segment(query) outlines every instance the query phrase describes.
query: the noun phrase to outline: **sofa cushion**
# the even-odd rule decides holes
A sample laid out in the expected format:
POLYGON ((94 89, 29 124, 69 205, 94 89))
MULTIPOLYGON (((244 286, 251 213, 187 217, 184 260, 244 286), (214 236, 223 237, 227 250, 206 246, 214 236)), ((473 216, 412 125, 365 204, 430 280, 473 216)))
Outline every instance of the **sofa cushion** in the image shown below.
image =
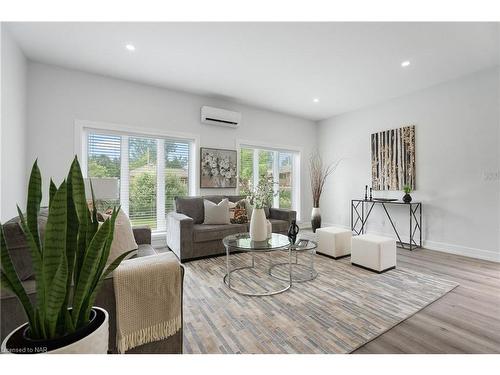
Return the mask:
POLYGON ((204 224, 219 224, 217 225, 226 224, 230 224, 229 202, 226 198, 217 204, 209 200, 204 199, 204 224))
MULTIPOLYGON (((131 250, 138 250, 138 245, 135 239, 130 220, 126 213, 122 210, 120 210, 117 215, 115 223, 114 234, 108 258, 106 265, 108 265, 124 253, 131 250)), ((104 220, 112 218, 110 214, 106 213, 101 215, 104 220)), ((124 258, 127 259, 138 253, 133 251, 124 258)))
POLYGON ((226 198, 231 202, 237 203, 239 201, 246 198, 246 196, 240 195, 226 195, 225 198, 226 198))
POLYGON ((270 216, 270 211, 269 207, 264 207, 264 210, 266 218, 269 218, 270 216))
POLYGON ((219 195, 206 195, 202 197, 202 198, 210 201, 216 204, 220 203, 224 197, 225 196, 219 195))
MULTIPOLYGON (((3 228, 7 247, 14 267, 18 276, 21 281, 27 280, 34 277, 34 272, 32 263, 30 250, 20 223, 20 217, 16 217, 4 223, 3 228)), ((46 223, 47 223, 48 213, 48 209, 42 208, 39 213, 38 220, 38 225, 40 236, 40 240, 43 242, 46 223)))
POLYGON ((274 219, 268 219, 271 223, 272 227, 272 231, 275 233, 280 232, 287 232, 289 228, 289 224, 288 222, 284 220, 274 219))
POLYGON ((203 223, 204 219, 204 214, 203 197, 176 197, 175 202, 176 212, 181 213, 193 219, 194 224, 199 224, 203 223))
POLYGON ((218 240, 222 240, 226 236, 239 233, 246 232, 247 230, 247 224, 232 224, 220 225, 198 224, 193 225, 193 242, 202 242, 218 240))

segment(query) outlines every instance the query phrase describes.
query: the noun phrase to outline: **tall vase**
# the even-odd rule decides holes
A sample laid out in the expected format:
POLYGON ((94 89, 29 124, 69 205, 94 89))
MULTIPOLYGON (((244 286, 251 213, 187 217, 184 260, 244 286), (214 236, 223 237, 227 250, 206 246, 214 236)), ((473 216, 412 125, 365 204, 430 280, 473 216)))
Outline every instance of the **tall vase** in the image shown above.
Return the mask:
POLYGON ((320 208, 318 207, 313 207, 312 209, 311 218, 311 222, 313 233, 317 232, 316 231, 316 229, 321 227, 321 215, 320 208))
POLYGON ((250 225, 250 237, 252 241, 265 241, 267 238, 267 220, 265 214, 264 208, 254 208, 251 216, 250 225))

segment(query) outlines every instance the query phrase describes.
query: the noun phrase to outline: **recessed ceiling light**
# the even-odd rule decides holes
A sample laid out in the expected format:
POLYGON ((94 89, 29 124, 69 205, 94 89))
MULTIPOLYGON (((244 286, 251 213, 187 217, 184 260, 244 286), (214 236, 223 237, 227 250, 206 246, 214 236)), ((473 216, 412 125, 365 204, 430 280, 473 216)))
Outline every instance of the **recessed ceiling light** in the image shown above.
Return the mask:
POLYGON ((408 67, 410 65, 410 61, 406 60, 405 62, 404 60, 401 64, 402 67, 408 67))
POLYGON ((136 48, 135 47, 133 44, 126 44, 125 47, 128 51, 135 51, 136 48))
POLYGON ((314 98, 313 101, 314 103, 318 103, 319 102, 319 98, 314 98))

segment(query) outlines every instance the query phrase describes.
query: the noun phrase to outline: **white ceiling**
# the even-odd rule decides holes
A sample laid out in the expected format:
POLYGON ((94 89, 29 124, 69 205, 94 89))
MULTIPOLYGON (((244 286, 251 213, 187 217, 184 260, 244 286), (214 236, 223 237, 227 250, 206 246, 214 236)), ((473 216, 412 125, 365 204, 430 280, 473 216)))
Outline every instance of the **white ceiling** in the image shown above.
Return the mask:
POLYGON ((497 23, 12 23, 8 27, 29 59, 179 90, 218 97, 316 120, 399 96, 476 71, 499 64, 499 39, 497 23), (123 47, 128 43, 135 44, 136 52, 129 52, 123 47), (403 69, 400 63, 409 59, 412 65, 403 69), (320 98, 318 103, 313 103, 313 98, 320 98))

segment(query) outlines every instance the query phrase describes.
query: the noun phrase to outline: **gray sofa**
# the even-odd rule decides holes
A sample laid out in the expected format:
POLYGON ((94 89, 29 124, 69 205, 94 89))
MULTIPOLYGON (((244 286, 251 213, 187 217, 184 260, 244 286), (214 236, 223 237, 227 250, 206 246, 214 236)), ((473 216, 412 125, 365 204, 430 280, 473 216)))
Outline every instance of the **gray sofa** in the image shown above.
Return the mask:
MULTIPOLYGON (((203 224, 204 218, 204 208, 203 199, 209 200, 215 203, 219 203, 223 198, 227 198, 232 202, 236 202, 245 197, 236 195, 207 195, 209 196, 187 197, 175 197, 175 212, 171 212, 167 214, 167 245, 177 256, 181 262, 187 261, 199 258, 224 254, 225 250, 221 240, 226 236, 237 233, 248 232, 249 223, 243 224, 211 225, 203 224)), ((296 219, 296 212, 292 210, 270 208, 266 210, 266 215, 271 224, 274 233, 279 233, 286 234, 292 220, 296 219)))
MULTIPOLYGON (((4 230, 7 246, 17 272, 30 298, 34 301, 36 294, 35 288, 36 282, 33 276, 32 266, 25 238, 19 225, 19 218, 15 218, 4 224, 4 230)), ((27 321, 25 314, 17 298, 10 291, 2 290, 0 303, 1 321, 0 332, 2 341, 11 331, 27 321)), ((96 298, 95 305, 104 308, 109 314, 109 351, 117 354, 116 343, 116 303, 112 275, 104 281, 101 289, 96 298)), ((183 334, 182 329, 174 335, 166 339, 150 343, 131 349, 126 353, 151 353, 182 354, 183 334)), ((137 257, 157 255, 157 251, 151 246, 151 229, 144 227, 135 227, 133 230, 135 239, 139 247, 137 257)), ((39 219, 39 226, 42 238, 48 212, 42 208, 39 219)), ((182 279, 184 278, 184 268, 180 264, 182 279)), ((181 322, 183 321, 182 306, 181 308, 181 322)), ((183 293, 182 288, 183 279, 181 285, 181 299, 183 293)))

